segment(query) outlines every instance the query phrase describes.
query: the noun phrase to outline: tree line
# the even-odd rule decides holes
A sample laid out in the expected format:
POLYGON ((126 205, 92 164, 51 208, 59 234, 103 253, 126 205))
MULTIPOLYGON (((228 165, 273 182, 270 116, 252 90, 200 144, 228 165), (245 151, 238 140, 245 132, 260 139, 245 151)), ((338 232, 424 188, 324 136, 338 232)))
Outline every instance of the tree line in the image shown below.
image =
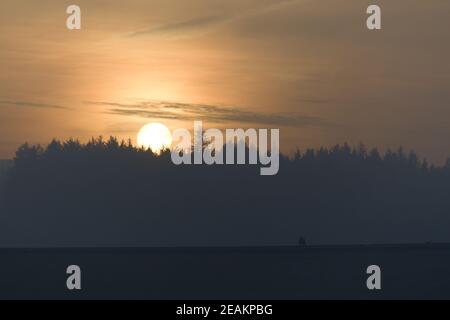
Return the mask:
POLYGON ((113 137, 106 140, 100 137, 83 144, 74 139, 62 142, 55 140, 46 146, 24 144, 18 149, 3 192, 4 211, 3 222, 0 226, 0 242, 15 241, 65 245, 98 244, 169 245, 240 245, 297 243, 299 234, 305 236, 309 243, 340 243, 450 241, 450 160, 443 166, 435 166, 420 158, 413 152, 406 152, 401 148, 382 153, 375 149, 369 150, 363 145, 352 147, 346 144, 332 147, 297 151, 292 157, 281 155, 279 175, 267 177, 258 175, 259 167, 250 165, 218 166, 177 166, 172 163, 168 149, 157 155, 150 151, 134 147, 130 141, 120 141, 113 137))

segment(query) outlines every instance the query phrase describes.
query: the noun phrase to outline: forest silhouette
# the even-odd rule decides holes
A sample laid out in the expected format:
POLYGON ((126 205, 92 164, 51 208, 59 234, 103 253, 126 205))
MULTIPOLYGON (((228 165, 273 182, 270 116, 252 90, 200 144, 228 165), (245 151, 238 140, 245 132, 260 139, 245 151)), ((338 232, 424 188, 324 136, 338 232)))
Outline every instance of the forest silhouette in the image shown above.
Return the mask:
POLYGON ((279 173, 275 176, 259 176, 259 166, 251 165, 173 165, 168 149, 159 155, 112 137, 106 140, 100 137, 83 144, 76 140, 61 142, 55 140, 46 146, 24 144, 17 150, 14 162, 3 185, 0 203, 0 245, 22 246, 135 246, 281 245, 298 243, 299 236, 314 244, 450 241, 450 160, 442 167, 431 166, 413 152, 407 153, 400 149, 381 153, 375 149, 367 150, 363 144, 353 148, 346 144, 317 150, 309 149, 289 157, 281 155, 279 173))

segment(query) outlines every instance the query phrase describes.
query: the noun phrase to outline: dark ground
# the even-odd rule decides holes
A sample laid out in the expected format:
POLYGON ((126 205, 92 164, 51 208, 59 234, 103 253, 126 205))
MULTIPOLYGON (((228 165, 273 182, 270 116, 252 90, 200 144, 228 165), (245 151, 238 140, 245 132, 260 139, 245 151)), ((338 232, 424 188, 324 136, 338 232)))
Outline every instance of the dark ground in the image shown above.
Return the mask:
POLYGON ((84 299, 298 299, 368 299, 415 299, 450 298, 450 244, 424 244, 419 245, 335 246, 289 247, 217 248, 114 248, 32 249, 0 249, 0 299, 84 299), (82 290, 75 292, 66 289, 66 267, 72 264, 80 265, 82 272, 82 290), (382 290, 377 292, 366 289, 366 267, 372 264, 380 265, 382 272, 382 290))

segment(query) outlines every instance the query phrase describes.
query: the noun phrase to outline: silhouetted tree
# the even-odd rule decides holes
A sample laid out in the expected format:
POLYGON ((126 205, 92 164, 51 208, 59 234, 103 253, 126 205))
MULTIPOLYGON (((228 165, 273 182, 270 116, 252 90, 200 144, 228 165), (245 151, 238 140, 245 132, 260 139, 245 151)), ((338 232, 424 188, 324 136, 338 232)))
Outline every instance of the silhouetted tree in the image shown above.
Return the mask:
MULTIPOLYGON (((443 167, 433 167, 412 152, 407 156, 403 149, 387 150, 383 155, 376 149, 368 150, 362 143, 353 148, 347 144, 326 148, 298 150, 291 159, 281 154, 279 175, 268 177, 259 176, 260 165, 218 166, 176 166, 171 162, 169 149, 156 156, 149 150, 134 147, 130 141, 120 141, 113 137, 106 140, 99 136, 84 143, 74 139, 63 141, 53 140, 46 147, 25 144, 17 150, 13 166, 5 185, 3 218, 10 232, 27 232, 26 238, 38 241, 49 239, 66 243, 78 243, 120 240, 135 244, 152 239, 177 239, 179 245, 201 236, 206 245, 218 236, 251 240, 257 237, 270 243, 297 236, 299 226, 315 239, 343 240, 388 239, 413 239, 419 241, 439 236, 445 238, 450 228, 450 196, 450 159, 443 167)), ((300 237, 299 244, 306 240, 300 237)))

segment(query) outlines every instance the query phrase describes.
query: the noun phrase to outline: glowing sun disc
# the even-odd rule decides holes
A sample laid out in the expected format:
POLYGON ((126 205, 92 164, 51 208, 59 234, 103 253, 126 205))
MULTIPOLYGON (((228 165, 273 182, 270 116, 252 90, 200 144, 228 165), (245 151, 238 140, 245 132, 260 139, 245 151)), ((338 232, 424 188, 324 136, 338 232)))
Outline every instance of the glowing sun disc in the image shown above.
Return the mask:
POLYGON ((164 125, 160 123, 151 123, 142 127, 139 132, 137 138, 137 143, 138 147, 146 149, 151 149, 152 153, 160 154, 163 149, 170 149, 172 142, 172 136, 170 130, 164 125))

